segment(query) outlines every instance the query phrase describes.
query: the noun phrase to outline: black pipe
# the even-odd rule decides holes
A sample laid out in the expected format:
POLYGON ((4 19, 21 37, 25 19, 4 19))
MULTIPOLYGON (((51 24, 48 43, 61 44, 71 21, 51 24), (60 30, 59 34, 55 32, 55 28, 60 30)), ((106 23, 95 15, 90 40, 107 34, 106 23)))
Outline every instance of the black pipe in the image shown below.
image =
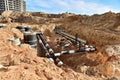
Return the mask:
POLYGON ((75 37, 75 44, 79 43, 78 42, 78 34, 76 32, 75 37))
POLYGON ((43 43, 48 50, 48 51, 50 54, 54 54, 54 52, 52 48, 50 46, 45 39, 45 38, 41 32, 39 35, 43 43))
POLYGON ((49 58, 50 57, 55 61, 55 65, 56 64, 59 66, 63 65, 63 63, 59 58, 54 55, 54 51, 53 50, 50 46, 45 39, 43 34, 41 33, 36 34, 39 36, 39 40, 40 38, 43 44, 47 50, 49 54, 49 58))
POLYGON ((32 48, 36 48, 37 46, 37 41, 36 34, 35 33, 31 33, 25 32, 24 35, 24 43, 30 44, 32 48))
POLYGON ((37 36, 38 42, 42 45, 42 49, 43 48, 45 52, 45 56, 51 61, 54 62, 53 58, 51 57, 47 49, 44 45, 42 41, 39 36, 38 34, 37 36))
POLYGON ((57 57, 63 55, 68 54, 81 53, 86 53, 95 51, 97 49, 94 47, 89 48, 91 47, 85 49, 83 48, 78 49, 80 50, 74 50, 62 51, 59 53, 58 53, 53 54, 57 57))
POLYGON ((67 54, 71 54, 83 52, 82 53, 86 52, 85 51, 85 49, 81 49, 79 50, 75 50, 63 51, 59 52, 61 53, 56 53, 54 54, 56 57, 67 54))
MULTIPOLYGON (((75 43, 76 41, 76 37, 73 36, 59 30, 55 30, 55 33, 60 35, 70 40, 75 43)), ((87 42, 79 38, 77 38, 77 42, 81 43, 82 44, 86 44, 87 42)))

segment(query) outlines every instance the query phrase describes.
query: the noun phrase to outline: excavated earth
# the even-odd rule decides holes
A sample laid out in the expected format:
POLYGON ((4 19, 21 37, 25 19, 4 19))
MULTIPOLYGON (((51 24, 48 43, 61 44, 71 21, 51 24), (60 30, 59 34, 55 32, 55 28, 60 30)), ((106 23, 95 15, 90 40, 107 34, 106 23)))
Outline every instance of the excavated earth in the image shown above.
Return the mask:
MULTIPOLYGON (((53 80, 120 80, 120 27, 120 13, 116 13, 108 12, 100 15, 96 14, 91 16, 83 15, 78 15, 70 13, 56 14, 47 14, 40 12, 25 12, 21 13, 17 12, 13 12, 9 11, 10 12, 3 12, 0 16, 0 24, 6 24, 6 28, 0 28, 0 80, 53 80), (38 56, 38 52, 36 49, 32 48, 28 44, 22 43, 21 46, 16 46, 14 42, 9 41, 9 39, 14 37, 15 36, 16 36, 21 39, 22 42, 23 38, 23 33, 16 29, 18 25, 28 26, 32 28, 34 32, 43 32, 47 40, 56 52, 61 50, 62 49, 57 49, 55 48, 56 44, 57 44, 55 40, 63 38, 60 36, 55 34, 53 30, 56 28, 62 29, 66 32, 74 36, 77 32, 80 39, 81 38, 85 40, 91 45, 96 46, 97 50, 97 51, 89 53, 78 53, 67 55, 63 55, 59 57, 64 63, 64 65, 60 67, 56 66, 54 63, 50 62, 47 58, 38 56)), ((41 51, 39 51, 39 54, 45 54, 41 51)))
POLYGON ((69 68, 62 67, 58 67, 52 62, 48 61, 48 59, 46 58, 38 57, 37 54, 37 50, 36 50, 32 48, 28 45, 27 44, 23 44, 20 46, 16 46, 12 41, 11 43, 8 39, 12 38, 15 35, 22 39, 23 39, 23 36, 21 32, 14 28, 3 28, 5 29, 0 29, 0 80, 32 80, 75 80, 101 80, 100 78, 90 77, 84 74, 80 73, 78 73, 69 68))

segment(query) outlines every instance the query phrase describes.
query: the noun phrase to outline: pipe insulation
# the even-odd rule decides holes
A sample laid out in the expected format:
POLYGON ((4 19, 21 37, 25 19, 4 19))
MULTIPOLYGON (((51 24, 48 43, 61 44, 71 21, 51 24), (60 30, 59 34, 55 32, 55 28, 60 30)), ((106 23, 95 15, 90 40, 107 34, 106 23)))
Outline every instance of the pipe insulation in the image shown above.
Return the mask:
POLYGON ((62 51, 59 53, 57 53, 53 54, 57 57, 58 57, 62 55, 68 54, 81 53, 81 52, 84 53, 92 51, 95 51, 95 48, 93 47, 91 48, 82 49, 82 48, 78 50, 74 50, 62 51))
POLYGON ((51 57, 47 49, 44 45, 42 41, 38 35, 37 36, 38 42, 40 43, 45 52, 45 56, 51 61, 54 62, 53 58, 51 57))
POLYGON ((59 30, 55 30, 55 33, 60 35, 74 42, 77 42, 75 41, 79 42, 78 45, 80 43, 85 44, 88 43, 84 40, 79 38, 78 37, 76 41, 76 37, 75 37, 64 32, 59 30))
POLYGON ((44 35, 42 33, 38 33, 40 34, 36 34, 39 36, 39 40, 41 40, 42 44, 43 46, 44 44, 44 46, 47 50, 49 54, 49 56, 51 59, 52 57, 56 65, 60 66, 64 64, 63 63, 59 58, 54 55, 54 51, 51 47, 47 42, 45 39, 44 35))

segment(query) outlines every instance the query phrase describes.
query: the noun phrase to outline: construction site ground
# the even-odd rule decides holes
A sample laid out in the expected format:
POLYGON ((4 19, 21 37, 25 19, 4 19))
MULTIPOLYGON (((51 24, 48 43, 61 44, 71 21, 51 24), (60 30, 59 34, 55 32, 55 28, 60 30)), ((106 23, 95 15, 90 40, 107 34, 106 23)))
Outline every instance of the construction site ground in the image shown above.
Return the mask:
MULTIPOLYGON (((86 16, 71 14, 54 15, 39 13, 40 12, 36 13, 29 12, 24 13, 4 12, 0 17, 0 24, 4 24, 8 25, 4 28, 0 28, 0 80, 53 80, 120 80, 120 38, 119 34, 120 30, 120 15, 119 13, 117 14, 110 12, 100 15, 86 16), (78 53, 62 55, 59 57, 61 61, 63 61, 64 65, 60 67, 56 66, 54 63, 49 61, 46 57, 42 57, 38 56, 38 52, 36 49, 32 48, 28 44, 22 43, 21 46, 16 46, 13 42, 9 41, 9 39, 15 36, 16 36, 21 39, 22 42, 23 38, 23 33, 18 30, 19 29, 14 28, 20 25, 26 26, 30 26, 32 28, 34 32, 43 32, 47 41, 51 46, 54 50, 55 52, 59 52, 64 49, 60 47, 56 48, 57 43, 56 40, 59 39, 64 38, 59 35, 55 34, 53 30, 57 27, 64 30, 69 34, 73 35, 73 36, 77 33, 78 33, 78 37, 83 39, 85 40, 91 45, 95 46, 98 50, 93 52, 87 53, 78 53)), ((68 48, 64 48, 65 50, 68 49, 76 49, 76 47, 72 46, 68 48)), ((39 54, 44 54, 43 51, 39 51, 39 54)))

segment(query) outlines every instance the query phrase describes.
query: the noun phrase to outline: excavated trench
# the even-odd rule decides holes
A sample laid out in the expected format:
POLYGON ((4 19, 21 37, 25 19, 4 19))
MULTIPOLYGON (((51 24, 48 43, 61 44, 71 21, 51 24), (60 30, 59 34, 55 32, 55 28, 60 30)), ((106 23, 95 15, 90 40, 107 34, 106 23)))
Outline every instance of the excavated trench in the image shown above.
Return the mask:
MULTIPOLYGON (((74 41, 73 38, 71 38, 69 39, 68 35, 67 37, 66 37, 62 35, 57 34, 53 31, 54 32, 50 32, 47 30, 42 34, 37 37, 45 38, 40 40, 42 41, 39 42, 40 38, 38 41, 38 43, 41 43, 36 47, 38 48, 36 48, 38 52, 38 56, 43 57, 47 57, 50 61, 52 57, 53 60, 51 61, 54 61, 57 66, 61 66, 62 65, 64 67, 68 67, 78 72, 82 72, 82 68, 83 66, 88 67, 94 67, 100 65, 98 64, 103 64, 109 60, 109 58, 98 51, 89 52, 79 51, 79 49, 78 45, 75 45, 73 41, 74 41), (63 45, 64 41, 66 44, 70 44, 71 45, 63 46, 63 45), (57 59, 56 56, 52 56, 49 54, 57 54, 57 59), (53 50, 51 53, 51 49, 53 50), (71 39, 72 39, 72 41, 70 40, 71 39), (40 44, 43 43, 42 45, 40 44), (62 41, 63 43, 61 43, 62 41), (48 45, 49 43, 49 47, 48 45), (47 50, 48 48, 48 52, 47 50)), ((31 29, 30 29, 26 32, 28 33, 24 33, 24 37, 25 41, 28 41, 25 43, 29 43, 31 46, 37 45, 36 44, 35 34, 31 33, 31 29), (30 40, 27 39, 31 38, 30 39, 30 40)), ((23 27, 21 32, 24 32, 23 27)), ((21 31, 21 26, 20 29, 21 31)), ((26 26, 25 29, 27 28, 26 26)), ((17 28, 19 28, 18 26, 17 28)))
POLYGON ((102 54, 90 53, 85 54, 83 53, 84 54, 76 53, 75 54, 65 55, 60 56, 60 58, 64 63, 64 64, 68 66, 74 70, 78 72, 82 71, 81 70, 81 66, 85 66, 92 67, 96 66, 100 64, 102 64, 106 62, 107 62, 108 58, 109 57, 104 57, 102 54))
MULTIPOLYGON (((64 65, 62 66, 67 67, 68 67, 78 72, 81 72, 81 66, 87 66, 92 67, 96 66, 100 64, 102 64, 108 61, 108 57, 103 55, 103 54, 97 51, 93 51, 95 52, 84 52, 69 54, 64 54, 58 57, 62 62, 63 60, 64 65)), ((48 42, 51 46, 56 54, 57 53, 58 53, 62 51, 69 50, 76 50, 79 49, 75 46, 64 47, 58 46, 56 49, 56 47, 58 44, 57 40, 59 40, 63 39, 63 37, 54 33, 51 33, 51 35, 55 35, 50 37, 49 38, 49 42, 48 42)), ((66 42, 69 42, 69 40, 64 38, 66 42)))
MULTIPOLYGON (((44 57, 49 59, 49 60, 54 62, 57 66, 61 66, 67 68, 69 67, 70 68, 77 72, 81 72, 89 75, 93 74, 93 75, 97 73, 95 72, 99 70, 93 71, 93 70, 97 68, 97 66, 104 64, 109 61, 110 58, 107 56, 102 54, 99 50, 90 52, 79 51, 80 47, 78 45, 74 44, 74 42, 73 38, 70 38, 69 40, 69 37, 66 38, 66 37, 55 33, 54 31, 51 32, 47 30, 46 29, 44 33, 41 33, 41 32, 34 34, 32 31, 31 33, 31 29, 27 31, 29 33, 24 33, 24 38, 26 42, 27 43, 31 45, 31 47, 34 46, 32 47, 38 50, 37 51, 37 55, 40 57, 44 57), (65 42, 67 44, 71 44, 67 46, 62 46, 64 45, 60 42, 65 42), (36 46, 36 41, 37 41, 39 45, 37 45, 37 49, 36 46), (35 39, 35 35, 37 36, 37 40, 35 39), (57 53, 57 57, 55 56, 57 53), (71 41, 70 39, 71 39, 73 40, 71 41), (30 40, 27 39, 29 38, 30 40), (38 35, 39 34, 41 35, 38 35)), ((24 32, 23 28, 21 32, 24 32)), ((86 43, 86 44, 91 46, 90 44, 86 43)), ((97 74, 99 74, 98 72, 97 74)), ((26 30, 26 27, 25 28, 26 30)))

